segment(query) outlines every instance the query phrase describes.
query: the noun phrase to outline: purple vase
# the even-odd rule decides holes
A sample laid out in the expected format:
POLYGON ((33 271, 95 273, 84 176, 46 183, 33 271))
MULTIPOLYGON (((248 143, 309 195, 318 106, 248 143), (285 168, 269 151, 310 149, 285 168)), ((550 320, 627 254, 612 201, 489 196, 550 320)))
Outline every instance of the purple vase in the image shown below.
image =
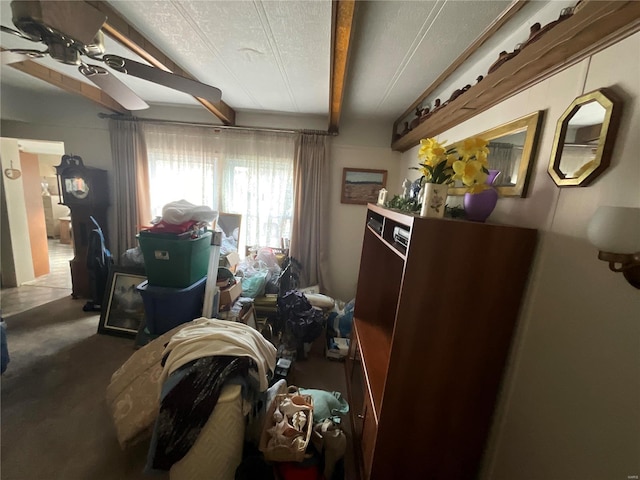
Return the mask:
MULTIPOLYGON (((468 220, 480 222, 485 222, 496 206, 498 198, 498 194, 496 189, 492 187, 479 193, 473 194, 469 193, 465 193, 463 202, 465 214, 468 220)), ((486 182, 487 185, 492 185, 500 173, 498 170, 490 170, 486 182)))

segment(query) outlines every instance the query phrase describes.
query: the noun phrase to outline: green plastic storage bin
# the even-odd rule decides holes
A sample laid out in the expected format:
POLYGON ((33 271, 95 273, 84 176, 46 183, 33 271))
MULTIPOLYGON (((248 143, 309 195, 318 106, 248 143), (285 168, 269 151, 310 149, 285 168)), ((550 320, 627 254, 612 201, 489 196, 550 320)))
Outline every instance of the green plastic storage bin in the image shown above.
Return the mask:
POLYGON ((173 239, 166 235, 141 232, 137 237, 143 254, 148 284, 154 286, 177 288, 184 288, 193 284, 207 275, 208 266, 211 249, 211 232, 207 232, 195 239, 173 239))

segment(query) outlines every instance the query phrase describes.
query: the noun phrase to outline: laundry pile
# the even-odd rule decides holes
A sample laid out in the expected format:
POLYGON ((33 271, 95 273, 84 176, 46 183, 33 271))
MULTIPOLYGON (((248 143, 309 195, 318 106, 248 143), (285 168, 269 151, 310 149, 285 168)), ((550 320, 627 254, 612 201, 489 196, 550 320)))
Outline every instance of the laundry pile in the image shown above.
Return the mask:
POLYGON ((168 470, 188 452, 215 408, 219 396, 224 385, 234 382, 243 386, 243 398, 251 403, 258 398, 259 393, 268 390, 268 379, 275 369, 276 349, 258 331, 241 323, 201 318, 192 322, 173 336, 164 349, 162 363, 160 409, 150 447, 148 469, 168 470))
POLYGON ((181 237, 187 234, 188 238, 196 238, 206 231, 207 226, 213 222, 218 218, 218 212, 205 205, 195 205, 185 200, 178 200, 167 204, 163 206, 161 217, 154 219, 153 226, 143 231, 146 233, 167 234, 173 234, 181 237))

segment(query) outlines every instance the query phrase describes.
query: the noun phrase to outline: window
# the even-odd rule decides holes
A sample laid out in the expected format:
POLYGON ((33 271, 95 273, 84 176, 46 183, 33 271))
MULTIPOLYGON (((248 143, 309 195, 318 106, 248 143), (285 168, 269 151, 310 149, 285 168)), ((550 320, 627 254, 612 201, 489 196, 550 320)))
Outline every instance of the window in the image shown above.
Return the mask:
POLYGON ((149 165, 150 199, 153 216, 160 216, 163 206, 169 202, 184 199, 197 205, 207 205, 217 211, 242 214, 240 247, 242 252, 245 245, 279 246, 281 237, 290 238, 293 209, 293 173, 294 139, 293 134, 244 131, 216 130, 210 128, 179 126, 144 123, 144 133, 149 165))

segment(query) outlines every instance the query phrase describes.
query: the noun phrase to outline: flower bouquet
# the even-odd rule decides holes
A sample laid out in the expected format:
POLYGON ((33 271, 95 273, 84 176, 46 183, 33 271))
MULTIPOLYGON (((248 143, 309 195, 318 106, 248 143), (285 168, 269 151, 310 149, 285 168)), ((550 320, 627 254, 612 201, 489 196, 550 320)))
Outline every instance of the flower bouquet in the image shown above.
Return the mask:
POLYGON ((477 137, 473 137, 457 144, 447 146, 439 142, 435 138, 421 139, 418 153, 419 167, 411 167, 411 169, 419 170, 422 174, 420 181, 423 186, 421 193, 422 201, 421 216, 442 217, 444 213, 448 186, 456 180, 460 180, 466 188, 469 193, 479 193, 487 188, 486 182, 489 171, 487 158, 489 151, 485 140, 477 137))

